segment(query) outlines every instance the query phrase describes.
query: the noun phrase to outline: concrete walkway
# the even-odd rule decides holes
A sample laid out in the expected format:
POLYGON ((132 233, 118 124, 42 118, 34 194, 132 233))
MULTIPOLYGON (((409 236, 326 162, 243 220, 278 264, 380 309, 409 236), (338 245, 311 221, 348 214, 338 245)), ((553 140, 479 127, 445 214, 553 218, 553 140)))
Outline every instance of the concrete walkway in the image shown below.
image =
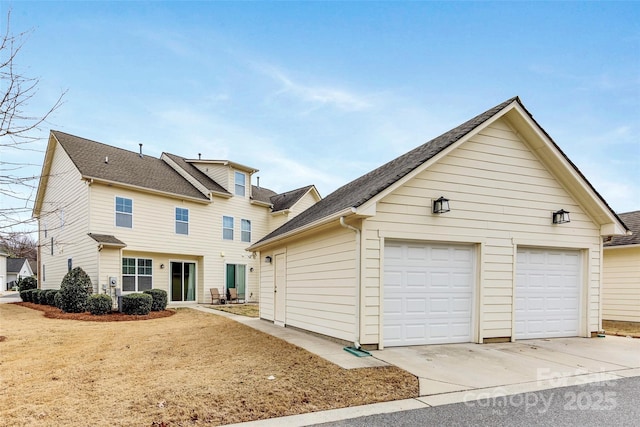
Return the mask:
POLYGON ((289 328, 278 327, 267 321, 235 315, 199 306, 199 310, 227 317, 251 327, 288 341, 346 369, 377 366, 395 365, 417 376, 420 383, 420 398, 346 408, 237 424, 247 427, 304 426, 369 415, 386 413, 476 400, 629 377, 640 376, 640 339, 609 336, 602 338, 566 338, 531 340, 497 344, 453 344, 388 348, 381 351, 371 351, 372 357, 356 357, 343 350, 343 346, 328 340, 289 328))

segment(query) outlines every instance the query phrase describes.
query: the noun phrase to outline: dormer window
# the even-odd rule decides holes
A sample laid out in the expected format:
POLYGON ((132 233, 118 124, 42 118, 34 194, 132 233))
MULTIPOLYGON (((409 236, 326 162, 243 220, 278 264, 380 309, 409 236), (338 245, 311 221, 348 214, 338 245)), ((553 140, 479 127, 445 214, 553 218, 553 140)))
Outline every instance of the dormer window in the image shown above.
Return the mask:
POLYGON ((235 195, 244 197, 246 193, 245 194, 246 186, 246 175, 243 173, 239 172, 235 172, 235 195))

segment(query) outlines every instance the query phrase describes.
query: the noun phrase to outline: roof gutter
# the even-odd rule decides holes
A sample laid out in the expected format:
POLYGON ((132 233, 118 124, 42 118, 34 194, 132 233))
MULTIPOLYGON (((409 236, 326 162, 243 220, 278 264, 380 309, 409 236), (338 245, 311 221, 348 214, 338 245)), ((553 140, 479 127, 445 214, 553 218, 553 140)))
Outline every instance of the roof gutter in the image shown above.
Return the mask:
POLYGON ((356 296, 355 300, 356 310, 355 328, 354 335, 354 349, 361 349, 360 340, 360 327, 361 305, 360 297, 361 299, 361 230, 353 226, 346 224, 344 216, 340 216, 340 225, 343 227, 355 232, 356 248, 355 252, 356 264, 355 278, 356 286, 356 296))

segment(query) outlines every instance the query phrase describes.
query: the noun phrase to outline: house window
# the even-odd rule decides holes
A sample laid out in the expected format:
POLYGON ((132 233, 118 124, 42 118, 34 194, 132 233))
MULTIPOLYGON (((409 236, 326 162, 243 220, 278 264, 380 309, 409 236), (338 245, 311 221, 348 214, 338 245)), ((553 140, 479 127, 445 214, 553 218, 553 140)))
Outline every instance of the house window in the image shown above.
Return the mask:
POLYGON ((246 179, 246 175, 242 173, 238 172, 235 172, 235 195, 241 196, 245 197, 246 179))
POLYGON ((124 198, 120 197, 116 197, 115 206, 116 222, 116 226, 119 227, 132 228, 132 199, 124 198))
POLYGON ((250 220, 242 219, 241 222, 241 240, 244 242, 251 242, 251 222, 250 220))
POLYGON ((226 240, 233 240, 234 230, 234 219, 233 217, 223 216, 223 239, 226 240))
POLYGON ((176 234, 180 234, 189 235, 189 213, 188 209, 182 208, 175 208, 175 230, 176 234))
POLYGON ((134 292, 140 292, 152 288, 152 259, 134 258, 122 258, 122 273, 123 291, 134 292))

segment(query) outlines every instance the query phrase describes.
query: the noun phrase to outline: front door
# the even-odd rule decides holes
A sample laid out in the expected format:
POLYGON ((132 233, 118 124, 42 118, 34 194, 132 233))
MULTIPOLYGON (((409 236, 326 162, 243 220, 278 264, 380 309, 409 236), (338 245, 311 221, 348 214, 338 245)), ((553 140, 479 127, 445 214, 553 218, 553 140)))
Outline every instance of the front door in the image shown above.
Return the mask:
POLYGON ((286 277, 285 254, 279 254, 275 256, 275 266, 274 301, 275 306, 274 309, 274 324, 281 326, 285 326, 286 302, 286 277))
POLYGON ((196 265, 192 262, 171 262, 171 301, 182 302, 191 301, 195 301, 196 287, 196 265))
POLYGON ((227 289, 236 288, 238 297, 241 301, 246 299, 245 293, 246 291, 246 265, 238 264, 227 264, 226 271, 226 285, 227 289))

